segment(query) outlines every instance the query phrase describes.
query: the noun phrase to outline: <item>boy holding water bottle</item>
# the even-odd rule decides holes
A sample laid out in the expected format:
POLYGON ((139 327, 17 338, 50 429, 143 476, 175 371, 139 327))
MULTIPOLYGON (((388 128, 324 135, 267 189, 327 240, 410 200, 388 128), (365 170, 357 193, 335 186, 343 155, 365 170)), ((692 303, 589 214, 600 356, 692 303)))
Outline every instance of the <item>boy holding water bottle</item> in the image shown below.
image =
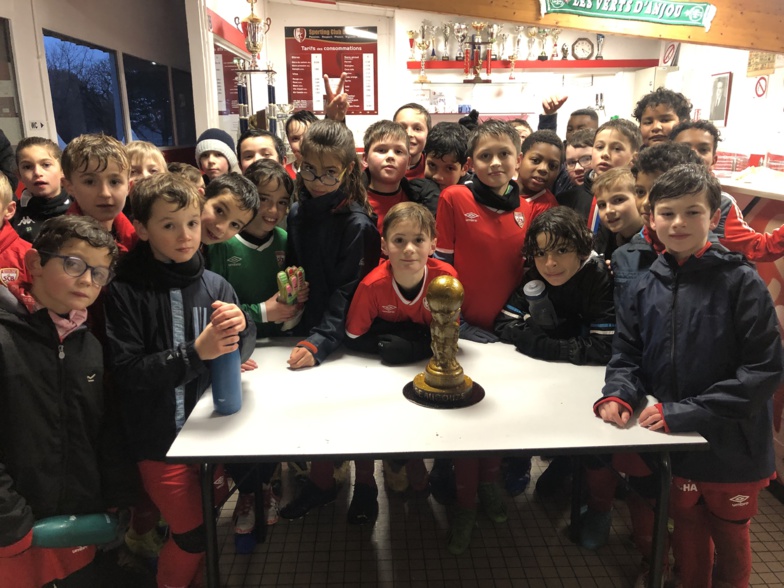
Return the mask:
MULTIPOLYGON (((609 361, 615 325, 612 277, 604 262, 592 250, 592 235, 579 213, 565 205, 546 210, 531 222, 524 244, 525 257, 532 265, 524 275, 521 285, 512 295, 495 320, 494 332, 504 342, 514 344, 518 351, 530 357, 551 361, 568 361, 576 365, 595 364, 604 365, 609 361)), ((554 494, 563 486, 571 468, 568 458, 560 457, 553 460, 537 482, 536 492, 544 497, 554 494)), ((507 463, 505 467, 521 469, 520 464, 507 463)))
POLYGON ((201 507, 201 494, 197 466, 164 463, 164 458, 171 444, 201 395, 210 384, 210 366, 213 361, 239 349, 242 362, 249 358, 255 345, 255 325, 238 307, 236 293, 223 278, 205 269, 200 247, 202 202, 195 187, 182 178, 168 174, 158 174, 137 183, 132 196, 134 223, 141 242, 120 263, 106 302, 107 327, 115 387, 122 404, 124 427, 146 491, 170 526, 171 535, 160 554, 157 572, 158 586, 187 586, 194 580, 205 552, 205 541, 201 507))
MULTIPOLYGON (((7 288, 0 285, 0 478, 0 586, 36 588, 53 581, 64 586, 100 586, 93 560, 97 551, 94 543, 112 539, 117 530, 109 524, 86 528, 93 516, 121 502, 107 468, 115 444, 109 441, 103 387, 103 353, 100 343, 86 328, 87 309, 111 279, 119 250, 111 233, 97 221, 84 217, 58 216, 42 224, 32 247, 24 255, 30 282, 8 281, 7 288), (85 514, 57 533, 46 532, 55 517, 85 514)), ((99 524, 108 519, 98 516, 99 524)))

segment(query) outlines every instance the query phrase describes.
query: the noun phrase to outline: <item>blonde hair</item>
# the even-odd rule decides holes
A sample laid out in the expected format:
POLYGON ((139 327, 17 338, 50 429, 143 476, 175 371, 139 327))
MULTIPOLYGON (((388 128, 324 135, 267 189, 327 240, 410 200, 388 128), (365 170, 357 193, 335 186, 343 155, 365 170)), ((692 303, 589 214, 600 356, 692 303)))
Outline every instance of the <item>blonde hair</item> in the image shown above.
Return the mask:
POLYGON ((147 159, 152 159, 159 167, 161 172, 167 171, 167 164, 163 155, 160 149, 150 142, 137 140, 129 142, 126 146, 126 151, 131 168, 136 162, 140 163, 147 159))
POLYGON ((613 168, 598 177, 593 186, 594 196, 602 192, 616 190, 624 190, 635 194, 635 181, 634 176, 629 168, 613 168))
POLYGON ((104 171, 109 163, 113 161, 125 172, 130 172, 130 167, 128 157, 125 147, 116 139, 110 136, 102 134, 84 134, 74 138, 68 144, 62 155, 62 167, 65 178, 70 181, 72 174, 78 171, 87 171, 92 161, 97 164, 97 171, 104 171))
MULTIPOLYGON (((13 196, 13 193, 10 182, 6 176, 0 171, 0 212, 4 211, 11 201, 13 196)), ((0 221, 2 220, 0 217, 0 221)))
POLYGON ((393 205, 385 216, 382 227, 382 236, 385 240, 395 224, 400 222, 407 221, 411 222, 432 239, 436 237, 436 225, 434 216, 426 207, 418 203, 407 201, 393 205))

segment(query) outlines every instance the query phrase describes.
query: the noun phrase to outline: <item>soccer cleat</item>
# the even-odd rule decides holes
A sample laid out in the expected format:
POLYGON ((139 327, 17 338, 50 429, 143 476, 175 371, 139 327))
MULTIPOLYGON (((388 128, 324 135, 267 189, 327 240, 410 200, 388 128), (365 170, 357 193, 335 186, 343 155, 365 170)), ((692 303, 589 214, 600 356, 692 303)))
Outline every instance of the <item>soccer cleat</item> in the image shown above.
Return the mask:
POLYGON ((475 509, 457 508, 453 517, 449 532, 447 550, 454 555, 461 555, 466 551, 470 544, 474 527, 475 526, 477 514, 475 509))
POLYGON ((495 483, 480 483, 478 487, 478 495, 480 504, 488 518, 495 523, 502 523, 508 521, 506 506, 495 483))
POLYGON ((251 493, 247 494, 239 494, 232 518, 235 534, 252 534, 256 524, 255 499, 255 494, 251 493))
POLYGON ((315 508, 329 504, 335 501, 338 491, 337 483, 327 490, 322 490, 309 480, 298 496, 280 510, 280 516, 287 519, 292 520, 301 518, 311 510, 315 508))
POLYGON ((274 525, 279 521, 280 499, 280 494, 275 489, 275 485, 272 483, 263 485, 263 494, 266 525, 274 525))
POLYGON ((378 490, 376 486, 370 486, 366 484, 355 483, 352 499, 347 514, 347 523, 356 525, 369 523, 374 524, 378 516, 379 508, 377 498, 378 494, 378 490))

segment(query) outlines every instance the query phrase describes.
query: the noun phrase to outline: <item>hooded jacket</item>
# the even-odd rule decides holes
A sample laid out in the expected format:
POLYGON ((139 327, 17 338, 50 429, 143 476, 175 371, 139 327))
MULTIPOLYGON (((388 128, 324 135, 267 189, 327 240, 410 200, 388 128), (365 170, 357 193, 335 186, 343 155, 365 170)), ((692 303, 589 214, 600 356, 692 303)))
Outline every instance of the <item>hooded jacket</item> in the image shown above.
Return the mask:
POLYGON ((360 280, 379 264, 380 238, 375 222, 360 204, 346 202, 346 197, 341 189, 314 199, 303 189, 299 196, 299 201, 293 205, 288 217, 287 265, 301 265, 310 287, 309 299, 304 308, 302 319, 293 332, 307 337, 299 344, 313 353, 318 364, 340 345, 345 335, 345 322, 351 300, 360 280))
MULTIPOLYGON (((135 249, 121 259, 115 280, 110 284, 105 303, 108 336, 114 386, 121 402, 124 424, 130 446, 136 460, 162 460, 201 395, 210 384, 209 363, 200 359, 195 348, 195 340, 208 324, 213 311, 211 304, 218 300, 239 305, 235 292, 223 278, 206 269, 200 252, 188 262, 167 264, 155 259, 147 242, 139 242, 135 249)), ((240 352, 243 362, 249 358, 255 346, 255 324, 246 313, 246 329, 240 333, 240 352)))
POLYGON ((727 252, 721 245, 712 245, 701 257, 691 256, 682 266, 668 253, 660 255, 647 273, 631 286, 624 304, 617 308, 617 329, 612 358, 608 364, 602 402, 612 396, 634 411, 649 394, 658 399, 667 432, 698 432, 711 444, 708 452, 684 452, 672 456, 672 474, 697 481, 728 483, 758 481, 769 477, 775 471, 772 441, 772 396, 781 380, 783 366, 781 341, 775 309, 765 284, 750 264, 739 254, 727 252))

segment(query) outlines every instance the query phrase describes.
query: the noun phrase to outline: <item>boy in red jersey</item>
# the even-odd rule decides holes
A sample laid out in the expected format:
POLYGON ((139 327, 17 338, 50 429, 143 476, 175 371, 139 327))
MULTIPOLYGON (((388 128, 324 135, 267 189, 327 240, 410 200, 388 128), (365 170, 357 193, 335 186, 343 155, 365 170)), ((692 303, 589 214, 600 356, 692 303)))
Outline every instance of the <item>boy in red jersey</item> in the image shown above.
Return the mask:
POLYGON ((122 212, 129 190, 130 166, 125 147, 113 137, 96 134, 86 134, 74 138, 67 146, 62 155, 63 185, 67 193, 71 195, 75 201, 66 214, 84 215, 96 218, 114 236, 121 253, 129 251, 135 244, 138 238, 132 224, 122 212))
POLYGON ((10 183, 4 174, 0 173, 0 286, 16 280, 27 281, 26 266, 24 260, 25 253, 32 245, 20 237, 12 226, 10 221, 14 216, 16 209, 16 205, 10 183))
MULTIPOLYGON (((436 245, 434 216, 423 206, 412 202, 402 202, 392 207, 385 218, 381 241, 382 251, 387 258, 361 281, 353 298, 346 322, 346 345, 351 349, 379 354, 384 363, 397 364, 419 360, 431 356, 429 326, 431 314, 424 304, 427 287, 433 279, 442 275, 456 276, 455 270, 448 264, 431 257, 436 245)), ((347 515, 350 524, 372 523, 378 515, 377 489, 374 477, 374 462, 368 459, 355 461, 356 479, 353 497, 347 515)), ((425 489, 427 483, 426 472, 422 459, 405 462, 394 461, 385 464, 385 477, 394 477, 386 472, 389 467, 396 474, 405 464, 408 478, 415 490, 425 489)))
POLYGON ((363 180, 366 184, 368 201, 377 217, 377 226, 380 233, 383 229, 384 217, 393 206, 400 202, 411 201, 420 203, 435 215, 439 191, 436 185, 423 179, 406 180, 409 157, 409 138, 404 130, 399 124, 386 120, 382 120, 370 125, 364 135, 364 152, 362 156, 367 168, 363 174, 363 180))
POLYGON ((502 121, 489 121, 472 132, 469 141, 469 167, 473 167, 476 177, 462 185, 451 186, 442 191, 438 204, 436 257, 452 264, 460 276, 465 289, 465 295, 462 311, 465 322, 461 327, 461 337, 484 342, 498 340, 491 332, 495 318, 512 292, 522 279, 523 269, 522 247, 527 229, 532 217, 532 205, 521 197, 519 185, 513 180, 521 159, 519 135, 511 125, 502 121))
POLYGON ((408 180, 423 178, 425 173, 425 160, 423 153, 427 138, 432 125, 430 115, 424 107, 415 103, 409 103, 400 107, 393 116, 393 121, 403 127, 409 138, 409 152, 410 158, 405 176, 408 180))
POLYGON ((518 176, 517 180, 520 185, 521 195, 532 205, 532 218, 548 209, 558 205, 557 201, 551 191, 557 176, 560 170, 563 157, 563 143, 553 131, 541 130, 531 134, 522 142, 521 151, 522 157, 518 169, 518 176))

